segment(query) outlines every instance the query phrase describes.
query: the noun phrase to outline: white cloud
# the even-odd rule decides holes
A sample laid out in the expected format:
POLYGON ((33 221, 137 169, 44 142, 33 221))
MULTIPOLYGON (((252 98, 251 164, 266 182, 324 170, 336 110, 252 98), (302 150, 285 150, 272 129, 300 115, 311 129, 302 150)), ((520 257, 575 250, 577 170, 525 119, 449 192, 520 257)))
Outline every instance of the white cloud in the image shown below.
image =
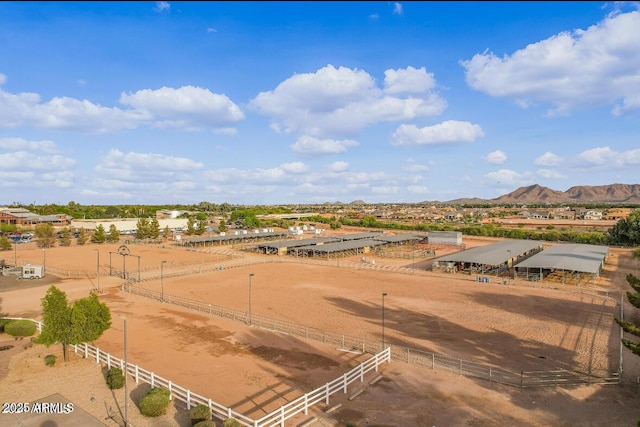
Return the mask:
POLYGON ((391 144, 396 145, 425 145, 438 144, 465 143, 474 142, 478 137, 482 137, 484 134, 480 126, 469 122, 461 121, 449 120, 436 125, 420 128, 414 125, 401 125, 393 132, 391 144))
POLYGON ((344 140, 322 139, 316 138, 306 135, 301 135, 291 147, 292 151, 301 155, 311 155, 334 154, 346 152, 349 147, 354 147, 359 145, 358 141, 348 139, 344 140))
POLYGON ((410 172, 422 172, 429 171, 429 167, 426 165, 416 163, 415 160, 411 159, 407 159, 407 165, 403 167, 403 170, 410 172))
MULTIPOLYGON (((297 132, 320 138, 335 137, 347 137, 355 134, 366 126, 380 122, 392 122, 439 115, 446 107, 446 102, 434 92, 429 91, 419 96, 391 96, 378 86, 374 78, 365 71, 343 67, 336 68, 331 64, 313 73, 297 74, 280 83, 274 90, 262 92, 250 102, 250 106, 261 114, 271 117, 273 122, 271 126, 275 131, 287 133, 297 132)), ((431 78, 424 70, 409 69, 403 70, 393 70, 390 74, 391 83, 387 90, 401 90, 406 93, 423 92, 430 83, 424 82, 431 78), (412 80, 417 86, 412 89, 412 80)))
POLYGON ((48 140, 36 141, 32 141, 26 140, 22 138, 0 138, 0 150, 9 151, 18 151, 22 150, 33 151, 43 151, 49 153, 53 153, 57 151, 56 144, 52 141, 48 140))
POLYGON ((138 171, 150 170, 159 172, 166 171, 190 171, 203 168, 203 164, 184 157, 178 157, 154 153, 145 153, 129 152, 125 154, 121 151, 116 149, 111 149, 100 167, 102 168, 138 171))
POLYGON ((403 7, 401 3, 395 2, 394 4, 393 13, 398 15, 402 15, 403 13, 403 7))
POLYGON ((51 187, 59 189, 72 187, 74 177, 73 171, 76 165, 76 160, 59 154, 56 145, 53 141, 32 141, 21 138, 0 138, 0 164, 2 168, 0 175, 1 187, 10 188, 22 188, 26 190, 33 188, 44 188, 51 187))
POLYGON ((499 184, 503 186, 520 186, 527 185, 532 183, 531 174, 527 173, 522 174, 508 169, 502 169, 497 171, 491 172, 486 174, 485 177, 488 182, 495 184, 499 184))
POLYGON ((217 33, 217 30, 215 28, 209 27, 206 30, 207 33, 217 33))
POLYGON ((89 101, 66 97, 55 97, 44 103, 38 94, 25 92, 16 94, 3 91, 1 86, 6 80, 5 75, 0 75, 0 128, 34 127, 39 128, 102 133, 119 131, 125 129, 134 129, 142 125, 150 125, 160 127, 181 127, 186 129, 211 128, 227 134, 234 133, 235 129, 228 127, 245 118, 244 114, 237 105, 224 95, 213 93, 206 89, 188 86, 176 89, 164 87, 157 90, 140 90, 132 94, 121 94, 120 101, 123 105, 134 107, 126 109, 115 107, 105 107, 89 101))
POLYGON ((621 152, 616 151, 607 146, 603 147, 598 147, 584 151, 576 156, 576 160, 578 167, 595 167, 618 168, 640 165, 640 148, 621 152))
POLYGON ((507 159, 507 155, 501 150, 495 150, 487 155, 485 158, 486 161, 493 164, 501 164, 505 163, 507 159))
POLYGON ((425 186, 407 186, 407 191, 412 194, 425 195, 429 194, 430 192, 429 188, 425 186))
POLYGON ((418 69, 410 66, 405 69, 400 69, 394 70, 390 69, 385 71, 384 88, 385 93, 391 94, 406 93, 424 93, 434 89, 436 84, 433 73, 427 73, 425 67, 418 69))
POLYGON ((534 164, 540 166, 556 166, 562 163, 564 159, 561 157, 551 152, 546 152, 534 160, 534 164))
POLYGON ((302 162, 291 162, 289 163, 285 163, 280 165, 281 168, 286 172, 292 173, 294 174, 298 174, 306 172, 308 170, 308 166, 306 165, 302 162))
POLYGON ((349 163, 344 161, 338 161, 330 164, 328 167, 329 170, 337 173, 346 171, 349 167, 349 163))
POLYGON ((157 1, 156 4, 155 11, 160 12, 169 11, 171 6, 169 2, 165 1, 157 1))
POLYGON ((619 114, 640 109, 640 75, 638 71, 640 65, 640 12, 613 14, 587 29, 560 33, 540 42, 533 43, 510 55, 505 55, 501 58, 492 53, 477 54, 462 64, 466 70, 466 81, 473 88, 493 96, 511 98, 523 106, 535 103, 547 103, 552 105, 551 113, 564 114, 583 106, 613 105, 613 114, 619 114))
POLYGON ((122 94, 119 101, 123 104, 132 106, 137 110, 147 113, 158 127, 174 127, 189 128, 210 127, 215 128, 225 124, 238 122, 246 117, 237 105, 230 100, 227 96, 213 93, 207 89, 190 86, 184 86, 178 89, 164 87, 157 90, 144 89, 131 94, 122 94))
POLYGON ((538 175, 544 178, 549 179, 563 179, 567 178, 567 176, 562 174, 559 172, 553 170, 545 169, 539 169, 537 172, 538 175))

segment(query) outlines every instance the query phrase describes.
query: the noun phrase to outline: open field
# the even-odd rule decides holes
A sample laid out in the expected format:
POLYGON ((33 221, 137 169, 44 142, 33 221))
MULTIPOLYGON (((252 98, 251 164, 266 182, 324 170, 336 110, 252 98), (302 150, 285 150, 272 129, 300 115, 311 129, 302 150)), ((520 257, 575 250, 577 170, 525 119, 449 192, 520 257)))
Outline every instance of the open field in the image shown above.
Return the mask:
MULTIPOLYGON (((567 369, 607 376, 619 368, 619 330, 612 319, 619 314, 619 290, 627 290, 623 275, 636 268, 627 250, 613 249, 599 283, 614 299, 580 293, 571 288, 551 289, 539 283, 513 281, 511 286, 474 282, 470 276, 435 274, 406 274, 392 269, 412 264, 402 259, 375 258, 377 267, 389 267, 387 271, 354 269, 360 259, 325 262, 323 266, 274 261, 274 257, 245 254, 235 257, 181 249, 130 245, 131 254, 140 256, 142 287, 241 311, 249 310, 248 279, 251 272, 251 313, 372 340, 381 340, 381 294, 385 291, 385 336, 387 344, 428 350, 513 371, 567 369), (225 267, 204 273, 176 276, 185 272, 216 265, 225 267), (162 284, 159 278, 161 261, 165 261, 162 284)), ((255 417, 339 376, 364 357, 339 351, 320 343, 283 336, 237 322, 214 318, 119 291, 120 278, 101 276, 102 299, 112 309, 113 325, 95 345, 120 357, 122 353, 122 322, 115 314, 124 314, 128 317, 129 361, 216 401, 255 417)), ((521 390, 395 361, 382 368, 384 379, 352 401, 336 396, 345 406, 329 415, 316 411, 323 425, 340 425, 347 421, 363 425, 391 426, 472 425, 631 425, 640 419, 636 390, 630 385, 521 390)), ((36 346, 14 355, 9 375, 1 382, 3 400, 33 400, 53 394, 44 391, 55 384, 66 398, 84 403, 84 410, 104 420, 106 400, 115 409, 119 398, 107 390, 102 378, 88 380, 100 371, 98 366, 78 358, 47 371, 39 357, 59 349, 36 346), (88 389, 81 384, 67 388, 71 372, 81 372, 88 389), (86 395, 106 394, 88 404, 86 395), (64 374, 57 383, 52 377, 54 372, 64 374)), ((95 286, 96 250, 100 250, 101 272, 109 271, 109 252, 115 252, 117 245, 89 247, 55 248, 46 250, 47 264, 56 268, 87 270, 88 279, 65 279, 56 284, 73 299, 83 297, 95 286)), ((0 313, 18 316, 39 317, 40 301, 48 286, 0 292, 0 313)), ((624 350, 625 379, 640 375, 639 358, 624 350)), ((42 257, 42 250, 20 247, 19 258, 35 263, 42 257)), ((174 410, 161 421, 167 425, 185 425, 184 412, 174 410)), ((467 247, 486 244, 489 240, 465 239, 467 247)), ((122 256, 113 254, 111 265, 122 269, 122 256)), ((127 270, 138 267, 134 256, 127 258, 127 270)), ((142 418, 133 425, 159 425, 142 418)), ((134 397, 143 391, 135 388, 134 397)))

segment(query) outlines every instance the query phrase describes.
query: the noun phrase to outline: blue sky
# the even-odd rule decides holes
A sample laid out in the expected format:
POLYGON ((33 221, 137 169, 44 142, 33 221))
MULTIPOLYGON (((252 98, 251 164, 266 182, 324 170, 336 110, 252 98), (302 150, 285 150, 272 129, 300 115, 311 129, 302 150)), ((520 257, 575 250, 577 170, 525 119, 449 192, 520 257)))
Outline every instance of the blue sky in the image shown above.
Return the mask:
POLYGON ((364 201, 370 203, 410 203, 471 197, 494 198, 523 186, 537 184, 563 191, 576 185, 638 184, 640 173, 640 2, 24 2, 0 2, 0 203, 163 204, 179 203, 290 204, 364 201))

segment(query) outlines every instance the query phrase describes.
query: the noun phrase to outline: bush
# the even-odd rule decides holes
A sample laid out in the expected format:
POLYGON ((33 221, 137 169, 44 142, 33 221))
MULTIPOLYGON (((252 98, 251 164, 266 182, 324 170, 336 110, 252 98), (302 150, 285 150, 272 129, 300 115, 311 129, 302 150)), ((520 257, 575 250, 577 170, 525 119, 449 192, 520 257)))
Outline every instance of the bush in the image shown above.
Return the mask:
POLYGON ((223 427, 242 427, 240 423, 236 420, 232 418, 228 418, 223 421, 223 427))
POLYGON ((37 329, 36 323, 29 320, 15 320, 6 324, 4 328, 5 332, 15 337, 23 337, 30 336, 34 335, 37 329))
POLYGON ((108 369, 106 380, 107 384, 110 389, 119 389, 123 387, 125 382, 125 378, 122 369, 115 367, 108 369))
POLYGON ((12 319, 6 319, 2 318, 4 319, 0 319, 0 332, 4 332, 5 326, 7 324, 13 321, 12 319))
POLYGON ((203 420, 205 421, 201 421, 196 424, 193 425, 193 427, 216 427, 216 425, 214 421, 208 420, 203 420))
POLYGON ((203 421, 211 420, 211 412, 208 406, 203 404, 201 404, 194 407, 190 410, 190 414, 192 426, 199 425, 200 422, 203 421))
POLYGON ((50 354, 46 356, 45 357, 44 359, 45 365, 50 367, 55 365, 57 358, 55 355, 51 354, 50 354))
POLYGON ((166 410, 170 400, 170 392, 166 389, 154 387, 142 398, 139 405, 142 415, 149 417, 157 417, 166 414, 166 410))

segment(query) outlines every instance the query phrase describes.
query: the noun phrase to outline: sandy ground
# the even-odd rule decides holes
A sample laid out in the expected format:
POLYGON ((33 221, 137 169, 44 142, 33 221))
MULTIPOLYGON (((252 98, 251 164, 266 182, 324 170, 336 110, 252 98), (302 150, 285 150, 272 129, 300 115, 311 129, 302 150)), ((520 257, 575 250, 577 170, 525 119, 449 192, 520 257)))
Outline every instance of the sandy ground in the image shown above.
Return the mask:
MULTIPOLYGON (((215 253, 170 248, 130 245, 132 257, 127 258, 126 271, 136 270, 139 255, 143 287, 245 312, 249 305, 248 283, 251 272, 251 313, 372 340, 381 339, 381 294, 385 291, 385 338, 390 345, 424 349, 513 371, 541 369, 573 369, 605 376, 618 370, 620 358, 619 331, 613 320, 619 313, 620 290, 627 290, 625 274, 638 268, 626 250, 612 249, 599 285, 614 298, 605 298, 577 293, 573 288, 552 289, 546 285, 514 281, 511 286, 474 283, 472 276, 433 274, 400 274, 392 268, 412 264, 406 260, 366 256, 390 271, 356 269, 360 258, 327 262, 322 266, 273 261, 278 257, 248 255, 229 257, 228 248, 217 248, 215 253), (224 269, 178 277, 172 275, 187 269, 195 271, 214 265, 225 265, 224 269), (161 260, 165 262, 162 283, 159 278, 161 260)), ((342 352, 321 343, 295 339, 232 321, 214 318, 118 291, 122 279, 100 276, 101 298, 112 309, 113 325, 95 344, 117 357, 123 354, 123 324, 118 314, 128 316, 128 360, 246 415, 256 418, 342 374, 368 356, 342 352)), ((340 426, 348 421, 361 426, 431 426, 474 425, 589 426, 634 425, 640 418, 637 389, 630 381, 640 375, 640 359, 624 349, 624 385, 524 390, 394 361, 381 369, 383 379, 350 402, 341 393, 333 397, 330 406, 342 402, 342 408, 327 415, 323 404, 306 417, 300 416, 286 425, 296 425, 312 415, 320 418, 319 424, 340 426)), ((124 391, 108 391, 99 365, 75 356, 49 369, 42 360, 46 354, 60 354, 59 346, 26 348, 28 341, 14 341, 0 335, 0 344, 15 346, 0 353, 0 397, 5 402, 32 401, 59 393, 108 426, 122 420, 124 391)), ((87 279, 64 279, 56 284, 73 300, 84 296, 98 284, 94 276, 99 248, 101 273, 122 268, 122 256, 115 254, 119 245, 53 248, 46 251, 47 266, 87 271, 87 279)), ((40 318, 40 300, 50 284, 11 290, 17 283, 0 283, 0 314, 40 318)), ((189 425, 186 411, 174 407, 161 419, 144 419, 132 402, 128 412, 133 425, 189 425)), ((18 259, 34 263, 43 257, 42 249, 19 247, 18 259)), ((149 386, 130 385, 132 401, 136 402, 149 386)), ((466 247, 487 244, 489 240, 465 239, 466 247)), ((625 313, 637 315, 625 302, 625 313)), ((7 417, 0 414, 0 425, 6 425, 7 417)))

